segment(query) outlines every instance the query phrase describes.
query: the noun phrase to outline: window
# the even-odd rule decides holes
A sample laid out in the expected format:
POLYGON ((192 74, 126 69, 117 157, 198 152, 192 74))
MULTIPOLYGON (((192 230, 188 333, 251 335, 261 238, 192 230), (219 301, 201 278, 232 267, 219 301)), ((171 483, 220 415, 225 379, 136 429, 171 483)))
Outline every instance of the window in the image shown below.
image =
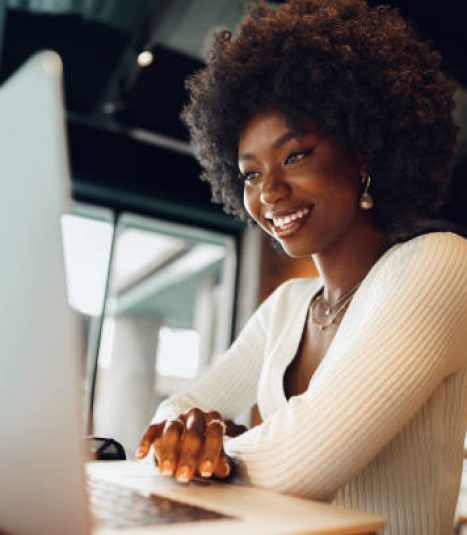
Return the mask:
POLYGON ((99 349, 94 409, 94 434, 114 438, 123 444, 129 456, 134 454, 141 434, 154 413, 155 408, 162 399, 185 388, 209 366, 213 357, 226 349, 231 342, 236 268, 235 239, 225 235, 129 214, 124 214, 119 217, 116 229, 107 298, 105 303, 99 349))
POLYGON ((101 320, 111 248, 113 229, 113 213, 106 209, 79 204, 75 204, 71 213, 62 216, 62 232, 68 299, 70 305, 79 316, 81 329, 84 339, 82 346, 86 351, 85 360, 82 364, 83 376, 83 392, 85 403, 85 414, 88 414, 93 372, 94 356, 97 352, 101 320))

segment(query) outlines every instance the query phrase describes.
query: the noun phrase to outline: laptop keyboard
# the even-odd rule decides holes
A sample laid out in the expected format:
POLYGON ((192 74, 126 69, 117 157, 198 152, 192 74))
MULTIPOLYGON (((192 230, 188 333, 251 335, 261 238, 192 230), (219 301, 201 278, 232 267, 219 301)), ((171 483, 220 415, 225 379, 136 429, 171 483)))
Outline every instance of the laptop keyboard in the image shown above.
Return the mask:
POLYGON ((170 499, 165 497, 154 494, 145 495, 137 491, 111 482, 90 478, 88 484, 91 509, 94 515, 104 527, 121 528, 176 523, 181 523, 220 519, 233 518, 216 512, 170 499))

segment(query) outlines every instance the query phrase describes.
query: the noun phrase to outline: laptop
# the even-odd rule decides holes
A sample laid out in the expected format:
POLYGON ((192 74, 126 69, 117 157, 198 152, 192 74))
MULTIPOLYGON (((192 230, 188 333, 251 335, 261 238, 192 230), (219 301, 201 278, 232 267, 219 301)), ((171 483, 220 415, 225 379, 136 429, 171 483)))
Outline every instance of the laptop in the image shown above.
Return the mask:
POLYGON ((0 177, 2 204, 0 215, 0 242, 2 249, 0 268, 0 532, 27 535, 56 535, 180 533, 246 533, 366 533, 380 530, 385 522, 380 517, 341 510, 331 506, 243 486, 197 479, 186 486, 160 476, 150 462, 118 461, 86 463, 82 431, 83 405, 80 380, 84 354, 74 316, 67 304, 60 217, 68 208, 70 189, 62 95, 62 64, 57 54, 47 51, 36 54, 0 88, 0 177))

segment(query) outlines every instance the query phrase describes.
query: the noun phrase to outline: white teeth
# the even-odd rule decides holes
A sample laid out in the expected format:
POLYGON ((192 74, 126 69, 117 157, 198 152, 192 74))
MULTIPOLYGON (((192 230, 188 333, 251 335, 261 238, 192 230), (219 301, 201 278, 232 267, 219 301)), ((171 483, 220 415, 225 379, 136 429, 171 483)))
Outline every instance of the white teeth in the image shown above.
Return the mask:
POLYGON ((282 217, 277 218, 273 218, 273 222, 275 226, 282 227, 283 227, 296 220, 302 218, 309 213, 309 209, 308 208, 304 208, 292 214, 282 217))

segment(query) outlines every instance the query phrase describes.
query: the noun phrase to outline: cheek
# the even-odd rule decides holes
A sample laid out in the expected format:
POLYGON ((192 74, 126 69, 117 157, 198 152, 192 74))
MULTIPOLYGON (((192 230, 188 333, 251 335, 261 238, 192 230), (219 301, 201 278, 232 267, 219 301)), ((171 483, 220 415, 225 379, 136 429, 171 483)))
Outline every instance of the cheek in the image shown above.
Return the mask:
POLYGON ((359 184, 360 180, 356 171, 350 167, 335 167, 333 171, 327 175, 327 178, 325 188, 327 200, 338 206, 346 207, 356 206, 359 192, 359 184))
POLYGON ((257 220, 259 213, 259 204, 258 199, 255 195, 251 188, 245 186, 243 196, 243 200, 244 206, 247 212, 253 219, 257 220))
POLYGON ((260 216, 261 212, 261 207, 260 196, 258 192, 256 192, 254 188, 248 186, 244 188, 243 200, 244 206, 246 210, 249 215, 257 224, 262 230, 271 235, 270 229, 264 223, 260 216))
POLYGON ((328 213, 332 219, 345 219, 352 216, 357 210, 358 200, 356 194, 356 192, 349 189, 337 189, 335 190, 328 190, 326 195, 323 199, 328 213))
POLYGON ((335 175, 334 177, 330 177, 326 184, 317 196, 316 218, 321 221, 323 225, 337 228, 350 223, 355 217, 358 212, 358 188, 354 181, 347 178, 336 179, 335 175))

